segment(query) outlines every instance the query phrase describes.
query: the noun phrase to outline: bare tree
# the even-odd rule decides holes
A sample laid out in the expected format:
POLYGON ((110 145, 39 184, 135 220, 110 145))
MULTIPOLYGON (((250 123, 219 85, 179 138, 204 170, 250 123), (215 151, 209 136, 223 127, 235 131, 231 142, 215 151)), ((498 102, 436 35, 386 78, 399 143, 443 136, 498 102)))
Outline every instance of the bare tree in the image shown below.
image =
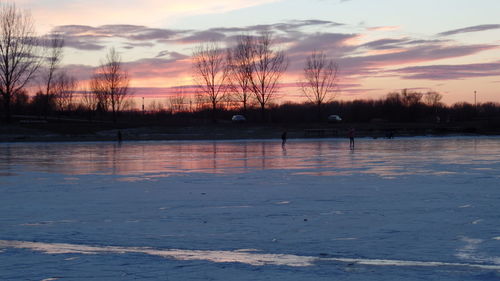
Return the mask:
POLYGON ((205 95, 202 94, 198 92, 194 94, 194 107, 195 107, 194 111, 201 111, 209 109, 210 107, 208 104, 210 103, 205 95))
POLYGON ((6 121, 10 123, 11 117, 11 99, 18 93, 32 80, 41 63, 40 54, 41 51, 39 39, 36 35, 32 18, 29 13, 19 9, 13 4, 0 4, 0 93, 3 97, 4 109, 4 116, 6 121))
POLYGON ((91 78, 89 88, 90 86, 90 92, 94 96, 93 99, 88 99, 96 102, 95 109, 96 110, 92 110, 96 112, 104 113, 108 112, 109 106, 109 104, 108 93, 104 87, 103 77, 102 79, 99 75, 94 74, 91 78))
MULTIPOLYGON (((232 93, 225 96, 221 103, 221 108, 232 110, 231 109, 243 108, 242 109, 243 113, 246 114, 246 109, 244 108, 248 108, 250 105, 250 100, 247 101, 246 106, 242 107, 242 101, 238 99, 237 98, 234 93, 233 91, 232 93)), ((248 96, 249 99, 252 96, 248 96)))
POLYGON ((170 106, 170 112, 173 114, 181 112, 186 111, 187 105, 185 96, 181 94, 175 94, 173 95, 168 97, 168 102, 170 106))
POLYGON ((76 78, 75 78, 64 73, 60 73, 57 77, 54 82, 53 89, 52 91, 54 96, 55 104, 58 111, 68 111, 72 109, 73 101, 73 95, 78 85, 76 78))
POLYGON ((388 93, 385 98, 385 103, 393 105, 401 105, 402 103, 401 97, 400 93, 396 92, 390 92, 392 93, 388 93))
POLYGON ((116 52, 115 48, 111 48, 106 56, 94 73, 91 79, 90 84, 91 91, 95 94, 98 101, 98 108, 106 112, 110 110, 112 113, 113 122, 117 122, 117 113, 121 110, 126 98, 128 97, 129 85, 129 79, 127 71, 123 69, 120 55, 116 52))
POLYGON ((419 92, 410 91, 407 89, 403 89, 401 92, 401 100, 402 104, 408 107, 414 106, 419 104, 420 103, 423 96, 423 94, 419 92))
POLYGON ((147 109, 149 112, 156 113, 164 113, 165 111, 165 107, 163 103, 155 100, 154 100, 148 104, 147 109))
POLYGON ((89 116, 89 120, 92 120, 92 115, 96 112, 99 105, 99 100, 97 95, 91 91, 85 89, 81 91, 81 96, 80 100, 84 107, 88 112, 89 116))
POLYGON ((425 104, 430 105, 428 106, 436 107, 441 104, 441 99, 442 101, 443 96, 437 92, 431 91, 429 92, 427 92, 424 96, 424 100, 425 104))
POLYGON ((49 109, 49 104, 51 104, 51 99, 55 98, 56 93, 55 92, 57 86, 55 85, 61 81, 56 82, 58 69, 62 60, 63 54, 64 38, 59 34, 51 34, 47 40, 46 44, 48 49, 48 57, 46 57, 46 71, 42 77, 45 90, 44 113, 45 118, 47 118, 49 109))
POLYGON ((170 112, 172 114, 188 111, 189 109, 189 101, 186 95, 184 87, 181 86, 174 89, 174 93, 167 98, 167 102, 169 106, 170 112))
POLYGON ((307 57, 304 72, 304 80, 299 83, 302 91, 309 101, 317 106, 318 119, 321 120, 321 112, 323 104, 332 100, 335 96, 337 88, 338 76, 338 65, 333 60, 329 60, 324 52, 318 52, 314 51, 307 57))
POLYGON ((227 84, 229 75, 229 69, 227 64, 225 51, 215 42, 208 42, 197 47, 193 54, 193 58, 194 78, 199 88, 199 90, 207 96, 211 104, 212 112, 212 120, 216 122, 216 112, 219 102, 223 99, 229 88, 227 84))
POLYGON ((262 32, 259 37, 254 37, 252 45, 251 77, 250 81, 251 89, 261 108, 262 119, 266 121, 266 106, 274 97, 279 87, 279 81, 289 65, 284 52, 275 50, 274 42, 271 33, 267 32, 262 32))
POLYGON ((228 63, 230 71, 229 79, 232 93, 234 93, 232 100, 241 103, 243 109, 243 113, 246 114, 249 101, 252 91, 251 92, 252 66, 252 59, 253 57, 252 52, 253 40, 251 36, 248 35, 244 36, 240 36, 238 40, 237 45, 228 52, 228 63))

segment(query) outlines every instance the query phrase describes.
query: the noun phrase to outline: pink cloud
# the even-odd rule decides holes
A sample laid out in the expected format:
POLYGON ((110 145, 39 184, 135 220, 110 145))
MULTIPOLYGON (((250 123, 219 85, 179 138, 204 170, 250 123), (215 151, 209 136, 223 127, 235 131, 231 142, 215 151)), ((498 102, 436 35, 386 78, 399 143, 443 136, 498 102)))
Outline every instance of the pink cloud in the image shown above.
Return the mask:
POLYGON ((377 27, 368 27, 367 30, 372 31, 391 31, 398 30, 402 28, 401 26, 381 26, 377 27))

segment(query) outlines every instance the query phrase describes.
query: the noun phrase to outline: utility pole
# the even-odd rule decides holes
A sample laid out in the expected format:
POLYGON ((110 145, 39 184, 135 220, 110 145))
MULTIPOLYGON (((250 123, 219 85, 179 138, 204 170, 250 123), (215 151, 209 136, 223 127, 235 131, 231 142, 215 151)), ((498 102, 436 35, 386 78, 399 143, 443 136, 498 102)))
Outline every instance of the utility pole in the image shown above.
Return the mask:
POLYGON ((474 91, 474 114, 476 117, 476 119, 478 115, 477 104, 477 91, 474 91))
POLYGON ((145 113, 144 98, 143 96, 142 98, 142 112, 143 116, 145 113))

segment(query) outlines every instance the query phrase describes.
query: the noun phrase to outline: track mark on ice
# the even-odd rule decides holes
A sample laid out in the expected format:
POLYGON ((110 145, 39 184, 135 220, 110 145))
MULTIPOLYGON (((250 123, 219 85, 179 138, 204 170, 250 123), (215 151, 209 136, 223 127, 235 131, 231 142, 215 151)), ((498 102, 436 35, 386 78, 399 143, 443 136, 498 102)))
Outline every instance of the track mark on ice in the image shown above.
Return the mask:
MULTIPOLYGON (((176 260, 201 260, 219 263, 241 263, 255 266, 276 265, 280 266, 301 267, 313 266, 318 262, 323 262, 328 261, 342 263, 375 266, 418 267, 463 267, 494 270, 500 271, 500 265, 494 264, 451 263, 445 262, 392 260, 386 259, 366 259, 344 258, 324 258, 309 256, 302 256, 286 254, 273 254, 261 253, 253 249, 230 251, 188 250, 172 249, 167 249, 163 250, 144 247, 125 247, 103 246, 92 246, 72 244, 32 242, 0 240, 0 251, 6 248, 27 249, 48 254, 83 254, 87 255, 108 254, 123 254, 136 253, 161 257, 176 260)), ((473 252, 475 242, 473 242, 470 247, 464 250, 464 254, 469 250, 473 252)), ((478 260, 478 262, 485 262, 485 260, 478 260)))

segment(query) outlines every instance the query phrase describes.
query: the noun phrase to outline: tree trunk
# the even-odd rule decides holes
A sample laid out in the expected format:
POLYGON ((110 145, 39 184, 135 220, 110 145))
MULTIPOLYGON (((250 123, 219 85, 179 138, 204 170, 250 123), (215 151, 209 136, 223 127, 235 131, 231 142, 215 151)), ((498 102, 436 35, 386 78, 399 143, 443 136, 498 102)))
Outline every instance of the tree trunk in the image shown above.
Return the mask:
POLYGON ((261 103, 261 114, 262 122, 265 122, 263 123, 267 122, 265 107, 265 104, 261 103))
POLYGON ((11 107, 10 103, 11 99, 9 95, 3 97, 4 99, 4 119, 6 123, 10 123, 11 121, 11 107))
POLYGON ((216 101, 212 101, 212 121, 213 123, 217 123, 216 116, 217 105, 216 101))
POLYGON ((319 122, 323 121, 322 120, 322 105, 319 101, 317 104, 317 112, 318 116, 317 117, 319 122))

